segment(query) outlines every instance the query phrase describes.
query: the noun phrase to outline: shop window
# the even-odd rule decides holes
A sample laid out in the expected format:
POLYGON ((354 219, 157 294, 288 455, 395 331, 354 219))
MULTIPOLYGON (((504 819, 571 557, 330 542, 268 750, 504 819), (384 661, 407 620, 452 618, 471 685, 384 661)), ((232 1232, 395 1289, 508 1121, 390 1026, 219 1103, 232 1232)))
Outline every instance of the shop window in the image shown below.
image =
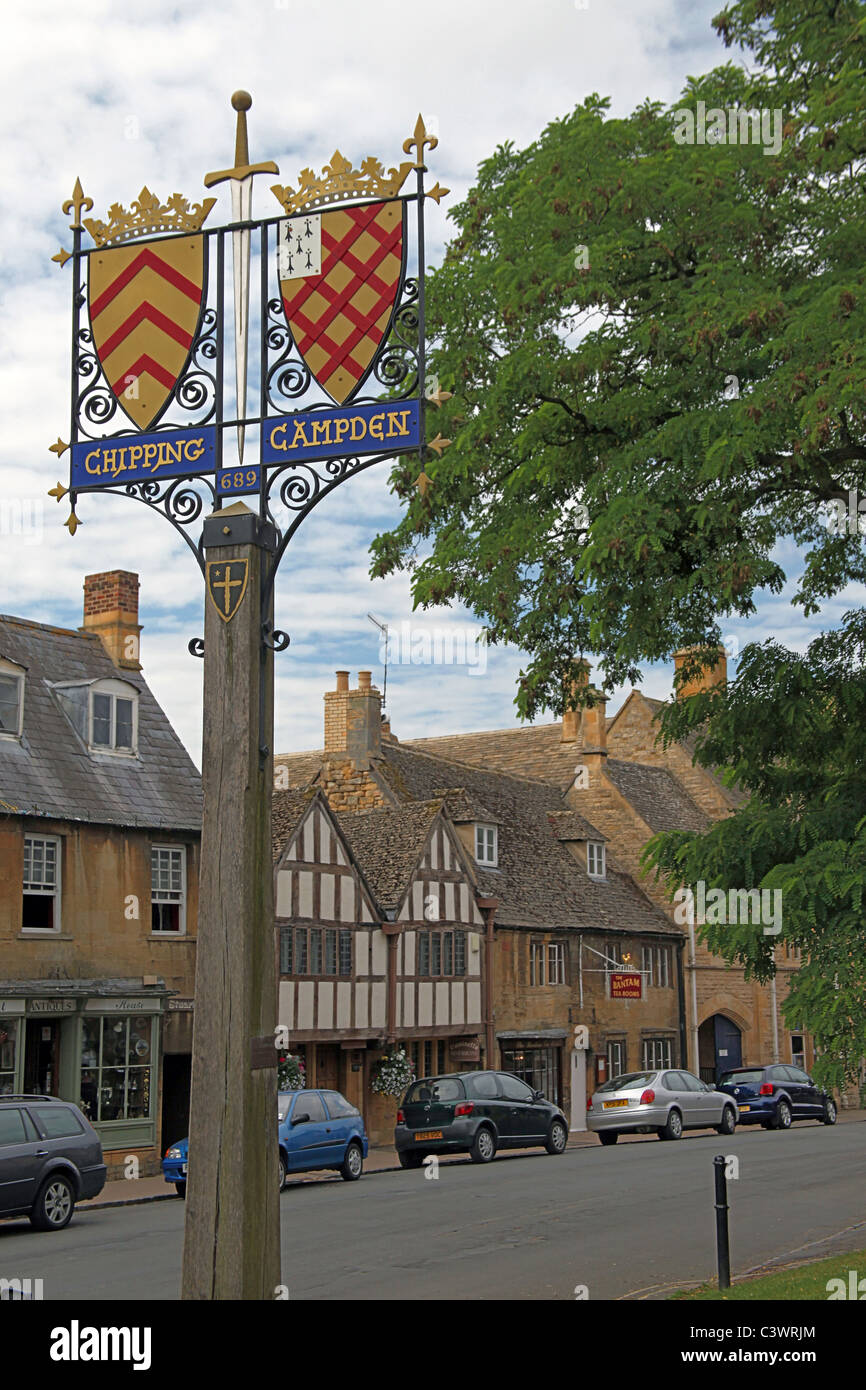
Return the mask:
POLYGON ((0 1096, 13 1094, 16 1089, 16 1052, 18 1036, 19 1019, 8 1019, 0 1017, 0 1096))
POLYGON ((85 1017, 83 1023, 81 1065, 80 1108, 92 1122, 145 1119, 151 1118, 152 1100, 152 1038, 154 1023, 150 1016, 119 1017, 118 1016, 85 1017))
POLYGON ((546 1099, 557 1105, 561 1103, 560 1065, 561 1048, 547 1045, 522 1044, 515 1042, 502 1042, 502 1070, 514 1074, 533 1090, 540 1090, 546 1099))
POLYGON ((447 1074, 454 1069, 448 1063, 448 1046, 445 1040, 426 1039, 408 1042, 404 1044, 408 1056, 413 1066, 416 1079, 447 1074))
POLYGON ((151 852, 152 876, 152 931, 156 934, 183 935, 186 928, 186 851, 184 847, 153 846, 151 852))
POLYGON ((25 836, 24 847, 22 930, 42 933, 60 931, 61 871, 60 841, 57 837, 37 836, 25 836))

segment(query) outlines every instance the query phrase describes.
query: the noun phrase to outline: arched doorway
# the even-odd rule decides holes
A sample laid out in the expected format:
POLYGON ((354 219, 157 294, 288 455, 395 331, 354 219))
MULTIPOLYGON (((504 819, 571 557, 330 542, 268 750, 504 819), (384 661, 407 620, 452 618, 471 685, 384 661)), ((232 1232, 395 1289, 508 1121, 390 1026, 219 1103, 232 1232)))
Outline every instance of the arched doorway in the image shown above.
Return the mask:
POLYGON ((715 1084, 721 1073, 742 1066, 742 1037, 740 1028, 726 1015, 717 1013, 705 1020, 700 1026, 698 1032, 699 1056, 699 1076, 709 1084, 715 1084))

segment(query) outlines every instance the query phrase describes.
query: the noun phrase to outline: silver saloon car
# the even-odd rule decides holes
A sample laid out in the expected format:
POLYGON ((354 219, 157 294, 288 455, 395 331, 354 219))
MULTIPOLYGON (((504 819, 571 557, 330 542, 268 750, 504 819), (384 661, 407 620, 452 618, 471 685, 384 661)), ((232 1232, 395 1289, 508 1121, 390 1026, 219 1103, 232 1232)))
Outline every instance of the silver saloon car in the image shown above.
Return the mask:
POLYGON ((606 1082, 595 1091, 587 1105, 587 1128, 597 1133, 603 1146, 615 1144, 620 1133, 657 1133, 659 1138, 666 1140, 679 1139, 685 1129, 715 1128, 722 1135, 733 1134, 737 1121, 737 1113, 731 1097, 713 1089, 688 1071, 668 1069, 623 1074, 606 1082))

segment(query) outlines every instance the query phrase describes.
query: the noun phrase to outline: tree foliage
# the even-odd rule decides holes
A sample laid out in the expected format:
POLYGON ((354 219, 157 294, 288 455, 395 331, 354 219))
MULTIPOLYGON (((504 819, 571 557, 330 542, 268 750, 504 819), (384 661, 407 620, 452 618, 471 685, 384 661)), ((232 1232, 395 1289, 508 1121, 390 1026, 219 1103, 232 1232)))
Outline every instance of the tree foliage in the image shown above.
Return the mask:
MULTIPOLYGON (((689 79, 675 108, 648 100, 618 120, 595 93, 523 150, 506 143, 481 165, 475 186, 452 215, 457 231, 428 287, 433 372, 452 397, 430 423, 454 444, 424 466, 433 486, 419 492, 408 459, 393 469, 392 488, 405 505, 400 523, 373 544, 373 574, 408 569, 416 606, 463 601, 484 622, 490 642, 514 642, 529 657, 516 696, 520 715, 562 711, 574 653, 594 652, 607 686, 640 679, 640 662, 668 658, 677 647, 714 647, 726 618, 753 615, 762 595, 780 595, 790 579, 783 557, 796 559, 793 601, 807 616, 866 581, 866 553, 858 526, 829 528, 826 509, 866 498, 866 5, 860 0, 740 0, 715 17, 715 29, 732 54, 709 74, 689 79), (779 124, 775 152, 760 142, 677 143, 684 107, 696 112, 757 109, 779 124)), ((741 810, 704 836, 670 835, 653 845, 650 858, 671 880, 784 889, 783 940, 805 953, 787 1015, 812 1030, 826 1051, 823 1064, 838 1081, 866 1051, 862 898, 866 861, 866 800, 855 738, 864 716, 864 614, 856 610, 801 657, 774 643, 748 649, 728 690, 674 704, 664 715, 665 737, 698 733, 699 759, 726 770, 750 795, 741 810)), ((708 933, 712 947, 763 980, 773 971, 772 938, 727 928, 708 933)))

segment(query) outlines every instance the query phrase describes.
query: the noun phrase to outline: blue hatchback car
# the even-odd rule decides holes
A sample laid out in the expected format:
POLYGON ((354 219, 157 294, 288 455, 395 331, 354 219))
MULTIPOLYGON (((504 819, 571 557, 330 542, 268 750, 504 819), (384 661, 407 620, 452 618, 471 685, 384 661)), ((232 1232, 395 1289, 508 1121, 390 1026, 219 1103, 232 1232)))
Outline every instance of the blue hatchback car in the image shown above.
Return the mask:
POLYGON ((817 1086, 805 1071, 794 1065, 775 1063, 736 1069, 723 1073, 717 1089, 731 1095, 738 1104, 738 1124, 760 1124, 766 1129, 790 1129, 792 1122, 810 1119, 829 1125, 836 1124, 837 1107, 831 1094, 817 1086))
MULTIPOLYGON (((335 1169, 347 1181, 357 1180, 362 1174, 364 1160, 368 1153, 368 1141, 362 1116, 338 1091, 313 1089, 278 1093, 279 1189, 283 1191, 289 1174, 320 1169, 335 1169)), ((185 1197, 188 1159, 188 1139, 184 1138, 169 1147, 162 1162, 163 1173, 166 1181, 174 1184, 179 1195, 185 1197)))

